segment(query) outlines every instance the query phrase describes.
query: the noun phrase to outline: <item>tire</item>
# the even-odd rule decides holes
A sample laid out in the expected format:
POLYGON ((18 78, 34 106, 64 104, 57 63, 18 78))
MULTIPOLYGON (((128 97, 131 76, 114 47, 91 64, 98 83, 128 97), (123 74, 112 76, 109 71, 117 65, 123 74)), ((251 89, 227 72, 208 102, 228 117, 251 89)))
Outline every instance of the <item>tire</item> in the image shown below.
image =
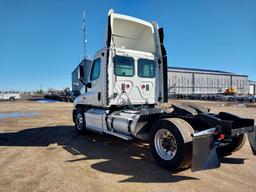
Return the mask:
POLYGON ((84 114, 84 110, 83 110, 80 108, 78 108, 75 113, 75 126, 76 130, 78 133, 79 134, 85 134, 86 132, 86 123, 84 114))
POLYGON ((191 134, 193 131, 192 127, 185 121, 181 119, 175 118, 171 118, 167 119, 158 120, 152 127, 150 133, 150 148, 152 155, 154 159, 159 165, 168 170, 173 171, 180 169, 187 168, 191 166, 192 156, 192 139, 191 134), (163 138, 164 135, 168 135, 167 138, 167 143, 166 141, 166 137, 163 138), (166 149, 169 148, 170 150, 166 149), (165 151, 168 150, 168 152, 165 151))
POLYGON ((217 152, 220 157, 224 157, 230 155, 234 152, 238 151, 239 150, 244 146, 246 140, 246 136, 247 135, 243 134, 236 137, 233 137, 232 143, 228 145, 223 147, 217 148, 217 152))

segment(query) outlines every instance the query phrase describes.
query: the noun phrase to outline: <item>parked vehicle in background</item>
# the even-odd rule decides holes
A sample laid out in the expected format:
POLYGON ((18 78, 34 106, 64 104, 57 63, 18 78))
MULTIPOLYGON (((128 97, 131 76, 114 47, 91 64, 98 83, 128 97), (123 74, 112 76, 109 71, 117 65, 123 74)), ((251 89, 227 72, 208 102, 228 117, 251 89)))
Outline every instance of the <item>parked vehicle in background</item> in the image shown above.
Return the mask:
POLYGON ((237 92, 236 88, 234 87, 228 87, 224 92, 225 95, 235 95, 237 92))
POLYGON ((62 90, 51 90, 47 92, 48 93, 44 95, 45 99, 49 99, 54 100, 66 102, 73 102, 74 100, 80 93, 76 91, 71 91, 70 88, 66 87, 68 88, 66 88, 62 90))
POLYGON ((256 102, 256 95, 252 96, 249 97, 249 102, 252 103, 252 102, 256 102))
POLYGON ((16 99, 20 99, 20 94, 17 92, 0 92, 0 100, 7 100, 12 101, 16 99))

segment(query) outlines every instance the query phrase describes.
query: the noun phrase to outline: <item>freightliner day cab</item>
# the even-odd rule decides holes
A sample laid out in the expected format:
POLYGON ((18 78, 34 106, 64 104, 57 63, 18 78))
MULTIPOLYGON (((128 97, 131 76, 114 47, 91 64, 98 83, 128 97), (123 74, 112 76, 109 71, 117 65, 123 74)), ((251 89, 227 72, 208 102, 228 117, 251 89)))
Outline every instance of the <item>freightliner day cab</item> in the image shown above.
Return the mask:
POLYGON ((76 129, 80 133, 84 133, 90 130, 101 134, 112 135, 125 140, 139 139, 144 140, 149 142, 152 155, 158 164, 167 169, 174 170, 191 167, 192 171, 214 168, 220 166, 219 157, 228 155, 235 151, 239 150, 244 144, 247 133, 253 154, 255 155, 256 149, 256 129, 253 119, 242 118, 232 114, 223 112, 216 114, 210 113, 209 109, 198 105, 188 104, 173 104, 168 110, 161 108, 159 104, 168 102, 167 83, 167 57, 163 42, 164 38, 163 29, 158 27, 157 23, 153 22, 149 22, 136 18, 124 15, 114 13, 111 9, 108 15, 108 21, 105 47, 98 51, 95 55, 90 66, 80 66, 78 74, 78 78, 84 85, 85 93, 77 97, 74 102, 73 119, 76 129), (85 72, 85 68, 90 70, 85 72))

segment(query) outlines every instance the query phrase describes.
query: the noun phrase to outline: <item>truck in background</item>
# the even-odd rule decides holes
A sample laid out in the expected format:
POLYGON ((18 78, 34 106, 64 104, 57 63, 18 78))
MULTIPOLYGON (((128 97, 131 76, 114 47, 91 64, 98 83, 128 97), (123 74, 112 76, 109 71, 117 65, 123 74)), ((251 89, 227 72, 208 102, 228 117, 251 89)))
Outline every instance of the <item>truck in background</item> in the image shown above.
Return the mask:
POLYGON ((18 99, 22 98, 20 97, 20 93, 16 92, 9 92, 3 91, 1 92, 0 90, 0 100, 6 100, 13 101, 17 99, 18 99))

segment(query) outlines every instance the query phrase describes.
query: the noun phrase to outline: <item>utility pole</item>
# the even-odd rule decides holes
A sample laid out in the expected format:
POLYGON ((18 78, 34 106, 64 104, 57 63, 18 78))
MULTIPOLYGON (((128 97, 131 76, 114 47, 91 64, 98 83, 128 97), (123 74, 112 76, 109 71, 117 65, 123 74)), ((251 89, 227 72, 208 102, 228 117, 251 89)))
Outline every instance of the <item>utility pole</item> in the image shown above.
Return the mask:
POLYGON ((84 48, 83 52, 83 55, 84 59, 87 59, 87 33, 86 20, 85 9, 83 12, 83 20, 82 24, 83 38, 83 48, 84 46, 83 50, 84 48))

